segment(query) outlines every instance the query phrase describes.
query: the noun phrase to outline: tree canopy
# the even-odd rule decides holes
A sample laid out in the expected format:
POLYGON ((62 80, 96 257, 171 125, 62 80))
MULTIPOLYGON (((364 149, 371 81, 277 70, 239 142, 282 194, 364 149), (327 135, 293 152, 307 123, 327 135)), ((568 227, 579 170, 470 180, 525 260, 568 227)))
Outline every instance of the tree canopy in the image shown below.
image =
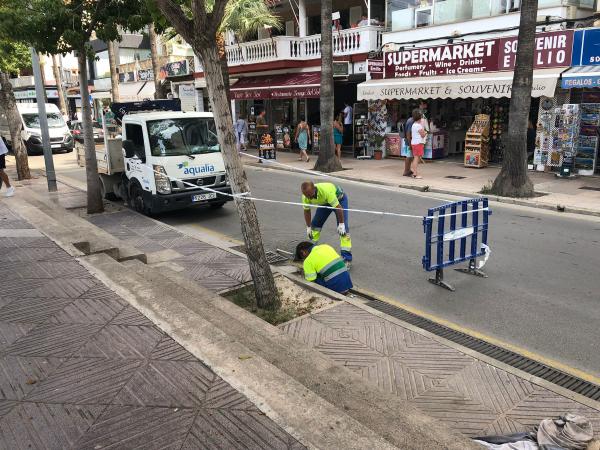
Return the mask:
POLYGON ((107 41, 119 39, 119 29, 140 30, 152 20, 145 0, 32 0, 25 2, 21 0, 0 0, 0 37, 24 42, 33 46, 40 52, 53 54, 64 53, 75 50, 80 50, 86 46, 93 33, 100 39, 107 41))
POLYGON ((18 75, 21 70, 27 68, 31 67, 31 58, 29 48, 22 43, 16 42, 0 36, 0 71, 12 75, 18 75))

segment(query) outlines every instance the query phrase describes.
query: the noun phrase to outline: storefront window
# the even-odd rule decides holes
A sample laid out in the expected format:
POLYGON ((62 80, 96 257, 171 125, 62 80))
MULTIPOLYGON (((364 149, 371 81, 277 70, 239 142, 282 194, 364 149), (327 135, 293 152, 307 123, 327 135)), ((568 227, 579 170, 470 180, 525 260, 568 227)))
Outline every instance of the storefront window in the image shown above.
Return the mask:
MULTIPOLYGON (((398 31, 434 25, 452 23, 473 19, 502 15, 518 11, 520 7, 521 0, 387 0, 386 26, 392 31, 398 31)), ((559 6, 566 0, 539 0, 539 8, 559 6)), ((593 0, 579 0, 579 6, 586 7, 593 4, 593 0)))

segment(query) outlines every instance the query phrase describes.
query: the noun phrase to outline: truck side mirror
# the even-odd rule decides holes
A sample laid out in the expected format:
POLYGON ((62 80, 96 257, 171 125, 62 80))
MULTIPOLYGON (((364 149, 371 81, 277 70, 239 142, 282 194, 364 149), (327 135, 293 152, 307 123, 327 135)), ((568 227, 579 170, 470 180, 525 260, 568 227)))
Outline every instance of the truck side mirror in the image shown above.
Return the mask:
POLYGON ((123 140, 122 142, 122 146, 125 151, 125 157, 128 158, 133 158, 135 155, 135 147, 132 141, 130 140, 123 140))

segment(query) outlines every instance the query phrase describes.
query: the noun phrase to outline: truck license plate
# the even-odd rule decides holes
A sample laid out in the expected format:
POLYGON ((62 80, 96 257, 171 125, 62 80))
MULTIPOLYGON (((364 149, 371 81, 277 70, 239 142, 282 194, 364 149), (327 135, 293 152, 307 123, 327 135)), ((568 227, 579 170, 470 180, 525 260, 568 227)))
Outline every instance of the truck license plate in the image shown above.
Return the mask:
POLYGON ((201 194, 193 195, 192 198, 192 202, 196 202, 209 200, 218 198, 216 193, 207 193, 205 194, 201 194))
POLYGON ((60 142, 59 144, 51 144, 51 148, 60 148, 61 146, 60 142))

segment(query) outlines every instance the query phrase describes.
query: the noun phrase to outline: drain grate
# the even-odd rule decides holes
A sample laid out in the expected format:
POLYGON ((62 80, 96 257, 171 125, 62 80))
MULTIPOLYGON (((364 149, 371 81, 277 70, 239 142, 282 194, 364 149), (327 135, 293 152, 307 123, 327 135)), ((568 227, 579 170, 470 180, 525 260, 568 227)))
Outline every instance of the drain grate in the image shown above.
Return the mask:
MULTIPOLYGON (((600 386, 594 384, 513 352, 436 323, 400 308, 372 298, 366 298, 370 301, 366 304, 370 307, 456 343, 535 376, 596 401, 600 401, 600 386)), ((367 297, 361 293, 356 293, 360 296, 367 297)))
POLYGON ((467 177, 463 176, 459 176, 451 175, 450 176, 446 176, 443 178, 456 179, 464 179, 467 177))
POLYGON ((587 186, 583 186, 583 187, 578 188, 582 190, 600 191, 600 187, 587 186))
MULTIPOLYGON (((269 250, 265 252, 267 260, 270 264, 274 265, 282 263, 288 262, 288 258, 285 257, 276 252, 269 250)), ((232 249, 246 254, 246 250, 244 245, 239 246, 231 247, 232 249)))

